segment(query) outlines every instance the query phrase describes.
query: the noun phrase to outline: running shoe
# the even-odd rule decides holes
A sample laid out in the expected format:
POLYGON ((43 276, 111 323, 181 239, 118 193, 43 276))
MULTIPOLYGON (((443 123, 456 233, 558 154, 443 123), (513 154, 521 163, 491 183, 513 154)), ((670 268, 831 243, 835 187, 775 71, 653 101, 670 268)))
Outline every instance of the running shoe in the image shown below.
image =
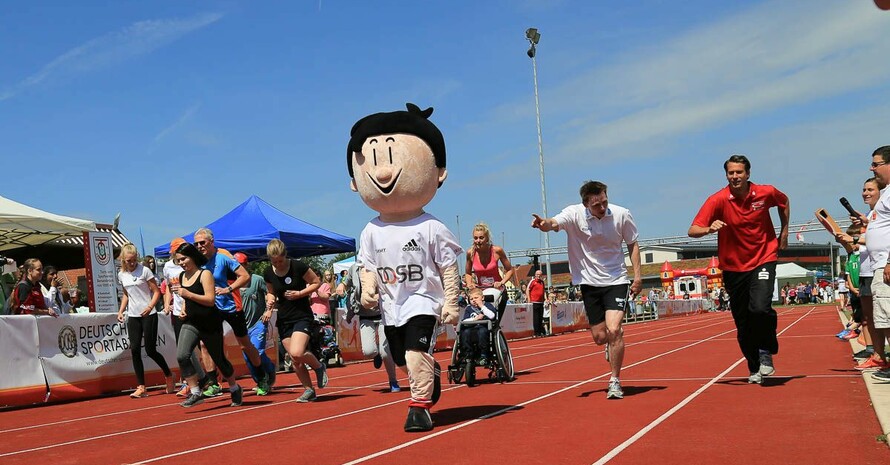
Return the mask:
POLYGON ((489 362, 487 357, 483 356, 477 360, 477 366, 485 367, 489 365, 488 364, 489 362))
POLYGON ((301 403, 305 403, 312 402, 316 400, 317 396, 313 388, 306 388, 304 392, 295 402, 301 403))
POLYGON ((179 397, 186 397, 189 395, 190 389, 188 385, 184 383, 182 387, 176 395, 179 397))
POLYGON ((320 389, 326 387, 329 381, 329 379, 326 371, 326 367, 324 363, 321 363, 320 367, 314 370, 316 374, 317 384, 320 389))
POLYGON ((621 387, 619 379, 614 379, 610 380, 607 392, 606 399, 623 399, 623 391, 621 387))
POLYGON ((434 377, 433 390, 431 398, 432 405, 436 404, 441 396, 441 372, 440 365, 434 361, 434 377))
POLYGON ((377 369, 381 368, 383 362, 382 358, 379 354, 374 357, 373 361, 373 365, 375 369, 377 369))
POLYGON ((890 382, 890 369, 883 369, 885 370, 880 370, 872 373, 871 376, 874 380, 881 382, 890 382))
POLYGON ((428 409, 420 407, 410 407, 404 428, 404 432, 423 432, 433 430, 433 423, 428 409))
POLYGON ((186 399, 182 402, 180 404, 182 407, 187 408, 203 403, 204 399, 201 394, 190 393, 186 399))
POLYGON ((775 371, 772 356, 769 352, 761 351, 760 354, 760 361, 759 374, 764 377, 772 375, 775 371))
POLYGON ((165 378, 166 385, 165 388, 165 392, 168 394, 173 394, 177 392, 175 387, 175 383, 174 378, 171 376, 165 378))
POLYGON ((393 393, 397 392, 401 392, 401 389, 398 383, 398 381, 391 381, 390 384, 390 392, 394 392, 393 393))
POLYGON ((147 392, 146 388, 142 386, 139 386, 134 392, 130 394, 131 399, 132 398, 139 398, 148 397, 149 395, 147 392))
POLYGON ((205 397, 214 397, 222 395, 222 390, 219 384, 212 384, 207 387, 208 388, 202 392, 205 397))
POLYGON ((263 371, 263 377, 257 381, 257 385, 256 389, 257 395, 262 396, 267 395, 271 389, 269 380, 270 376, 268 372, 263 371))
POLYGON ((861 371, 875 369, 884 369, 888 368, 887 362, 877 359, 870 357, 854 367, 856 369, 861 371))
POLYGON ((747 381, 750 384, 762 384, 763 382, 763 378, 759 371, 757 372, 751 372, 748 378, 747 381))
POLYGON ((852 331, 848 332, 849 333, 845 335, 840 339, 847 340, 854 339, 859 337, 861 331, 857 330, 856 331, 852 331))
POLYGON ((243 390, 240 385, 235 384, 234 389, 230 388, 230 393, 232 401, 230 406, 235 407, 242 405, 243 395, 243 390))
POLYGON ((874 352, 873 348, 866 348, 854 354, 853 353, 853 358, 855 359, 864 358, 862 359, 871 357, 874 353, 874 352))
POLYGON ((852 331, 848 329, 845 329, 835 335, 837 338, 842 340, 852 331))

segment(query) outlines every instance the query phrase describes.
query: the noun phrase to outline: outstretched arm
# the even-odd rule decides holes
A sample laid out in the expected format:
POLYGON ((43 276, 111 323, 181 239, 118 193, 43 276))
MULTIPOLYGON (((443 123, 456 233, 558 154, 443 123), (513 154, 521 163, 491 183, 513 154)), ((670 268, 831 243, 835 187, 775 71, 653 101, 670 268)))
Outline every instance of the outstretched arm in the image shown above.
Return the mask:
POLYGON ((559 225, 554 218, 542 218, 536 214, 532 214, 533 218, 531 225, 531 227, 541 230, 543 232, 555 231, 559 231, 559 225))

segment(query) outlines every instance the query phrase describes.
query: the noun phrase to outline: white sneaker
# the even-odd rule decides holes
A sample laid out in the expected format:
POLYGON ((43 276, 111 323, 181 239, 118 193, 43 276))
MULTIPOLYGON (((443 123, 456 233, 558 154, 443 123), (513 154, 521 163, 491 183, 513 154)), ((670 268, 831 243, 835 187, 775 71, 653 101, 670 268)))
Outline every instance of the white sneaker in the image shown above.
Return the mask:
POLYGON ((610 381, 607 393, 607 399, 623 399, 623 391, 620 384, 619 380, 615 379, 610 381))

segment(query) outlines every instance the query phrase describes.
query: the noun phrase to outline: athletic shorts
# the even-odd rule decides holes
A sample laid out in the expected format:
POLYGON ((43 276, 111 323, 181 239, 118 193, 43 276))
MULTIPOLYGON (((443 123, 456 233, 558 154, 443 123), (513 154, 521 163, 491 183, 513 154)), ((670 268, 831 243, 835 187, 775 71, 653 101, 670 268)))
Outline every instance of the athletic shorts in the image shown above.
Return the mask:
POLYGON ((883 282, 882 275, 876 275, 871 284, 871 288, 873 299, 873 324, 875 329, 890 329, 890 286, 883 282))
POLYGON ((393 359, 396 365, 401 367, 406 365, 405 353, 409 350, 419 351, 429 353, 432 344, 434 346, 434 332, 438 321, 436 317, 431 315, 419 315, 411 318, 402 326, 384 326, 384 333, 389 344, 393 359))
POLYGON ((872 276, 866 277, 860 276, 859 285, 860 297, 868 297, 872 296, 871 288, 871 284, 873 280, 872 276))
POLYGON ((581 289, 582 299, 590 326, 596 325, 605 321, 605 311, 610 310, 625 311, 626 301, 629 289, 629 284, 622 284, 600 287, 581 284, 580 289, 581 289))
POLYGON ((248 332, 244 315, 242 312, 224 312, 220 311, 219 313, 223 321, 227 322, 231 327, 233 332, 236 337, 243 337, 248 335, 248 332))
POLYGON ((312 335, 312 329, 315 323, 314 319, 301 319, 294 321, 277 321, 276 326, 281 340, 287 339, 291 337, 293 333, 300 332, 310 336, 312 335))

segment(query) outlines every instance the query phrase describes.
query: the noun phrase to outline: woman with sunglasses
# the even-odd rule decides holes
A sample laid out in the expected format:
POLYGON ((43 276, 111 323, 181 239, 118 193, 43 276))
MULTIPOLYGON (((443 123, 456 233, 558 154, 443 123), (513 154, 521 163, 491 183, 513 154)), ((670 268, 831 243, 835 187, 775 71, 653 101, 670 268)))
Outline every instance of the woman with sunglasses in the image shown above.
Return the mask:
POLYGON ((158 316, 155 308, 160 297, 160 292, 154 273, 140 263, 135 245, 128 243, 123 246, 119 258, 121 266, 118 276, 123 292, 117 320, 122 323, 126 322, 132 361, 138 384, 137 388, 129 397, 134 398, 148 397, 145 385, 144 368, 141 351, 143 344, 147 356, 153 360, 163 371, 166 381, 166 391, 169 395, 175 392, 174 381, 172 374, 163 356, 157 350, 158 316))
POLYGON ((211 358, 220 372, 227 380, 232 400, 231 406, 241 406, 243 391, 235 379, 233 367, 224 354, 222 318, 215 304, 214 278, 210 272, 200 268, 208 261, 193 244, 185 243, 176 248, 175 260, 183 270, 179 278, 179 282, 172 285, 171 290, 185 300, 180 317, 183 321, 177 348, 177 358, 182 374, 189 388, 189 395, 180 405, 187 408, 202 403, 203 398, 198 382, 198 376, 191 356, 199 341, 203 342, 211 358))

